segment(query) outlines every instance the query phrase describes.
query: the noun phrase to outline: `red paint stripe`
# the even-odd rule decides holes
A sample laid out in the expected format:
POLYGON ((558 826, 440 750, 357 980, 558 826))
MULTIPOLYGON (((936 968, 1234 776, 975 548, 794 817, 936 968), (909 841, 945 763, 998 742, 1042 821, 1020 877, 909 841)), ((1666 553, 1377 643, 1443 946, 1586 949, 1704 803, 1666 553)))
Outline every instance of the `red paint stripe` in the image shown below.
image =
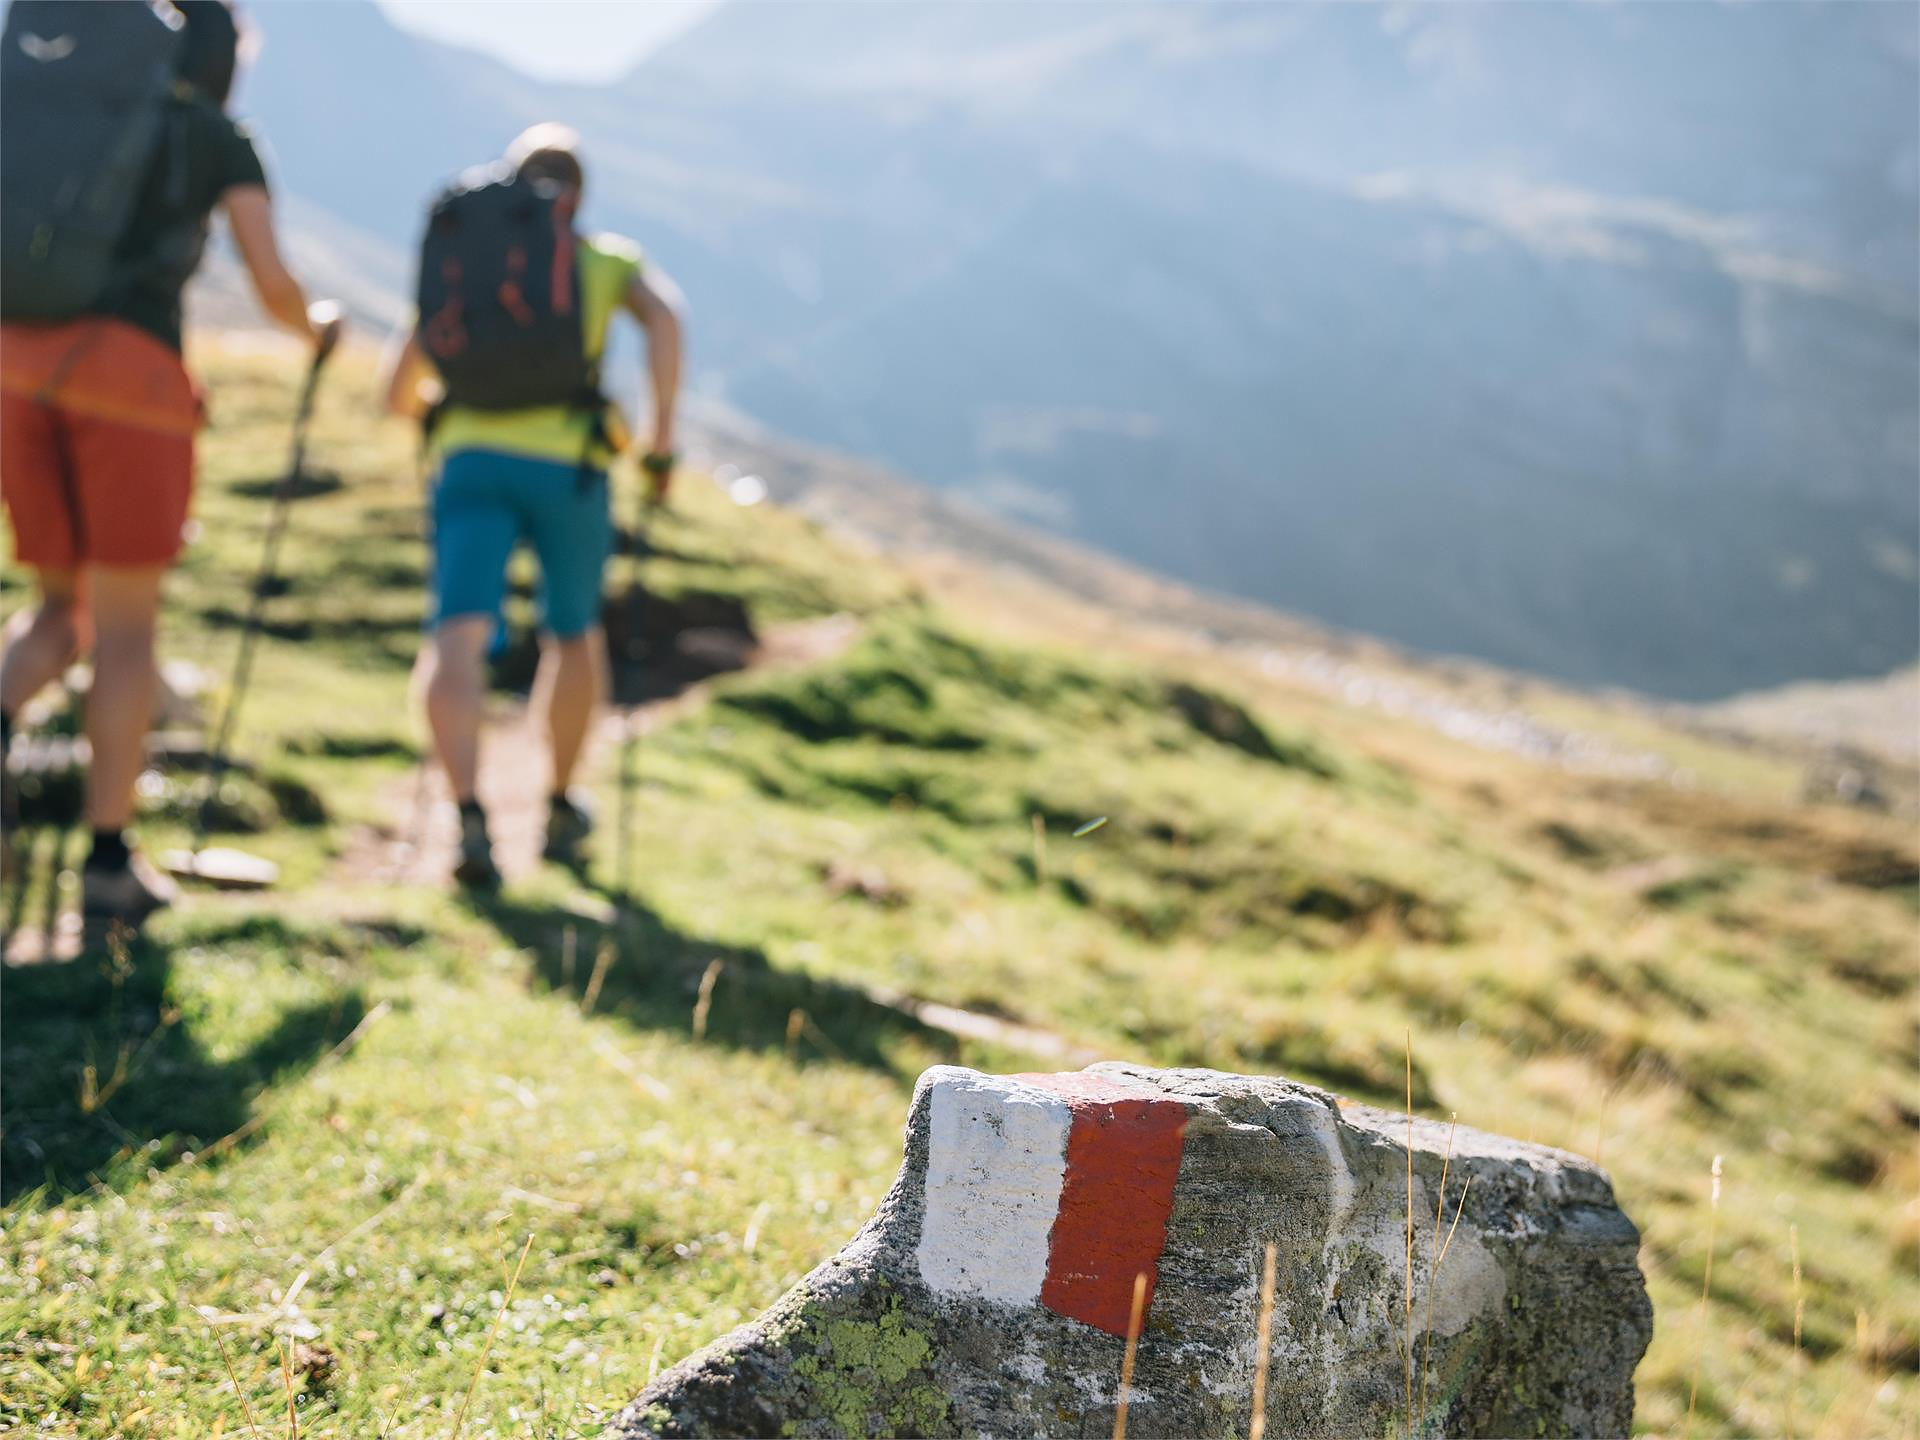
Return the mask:
POLYGON ((1061 1199, 1051 1234, 1048 1269, 1040 1297, 1042 1304, 1060 1314, 1116 1335, 1127 1333, 1136 1276, 1147 1275, 1146 1305, 1151 1306, 1180 1164, 1186 1111, 1183 1105, 1120 1079, 1082 1073, 1017 1077, 1065 1098, 1072 1114, 1061 1199))

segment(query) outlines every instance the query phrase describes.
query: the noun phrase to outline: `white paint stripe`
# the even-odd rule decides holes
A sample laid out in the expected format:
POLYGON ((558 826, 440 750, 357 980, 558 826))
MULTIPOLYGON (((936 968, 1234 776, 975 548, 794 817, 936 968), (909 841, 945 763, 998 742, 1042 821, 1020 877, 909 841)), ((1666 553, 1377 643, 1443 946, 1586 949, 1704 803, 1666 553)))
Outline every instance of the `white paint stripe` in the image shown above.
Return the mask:
POLYGON ((918 1260, 921 1277, 936 1293, 968 1296, 1017 1307, 1036 1304, 1046 1276, 1050 1235, 1060 1202, 1071 1113, 1063 1099, 1024 1083, 955 1068, 932 1079, 929 1158, 918 1260))

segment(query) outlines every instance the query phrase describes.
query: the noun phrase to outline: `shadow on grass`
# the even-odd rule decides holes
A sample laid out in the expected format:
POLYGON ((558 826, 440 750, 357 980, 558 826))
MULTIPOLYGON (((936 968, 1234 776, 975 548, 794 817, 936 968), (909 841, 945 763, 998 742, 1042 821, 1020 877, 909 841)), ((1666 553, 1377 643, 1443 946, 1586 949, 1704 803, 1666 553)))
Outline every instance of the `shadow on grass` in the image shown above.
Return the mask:
MULTIPOLYGON (((266 1086, 308 1068, 364 1018, 365 1004, 357 988, 283 1011, 271 1029, 236 1055, 219 1057, 188 1020, 173 988, 171 948, 143 937, 103 950, 91 950, 72 960, 6 968, 0 975, 0 1203, 39 1189, 53 1203, 89 1188, 121 1156, 139 1155, 143 1166, 164 1166, 236 1135, 255 1118, 255 1100, 266 1086)), ((215 938, 200 934, 196 946, 215 938)))
MULTIPOLYGON (((305 468, 290 488, 287 498, 294 501, 331 494, 343 488, 345 483, 338 471, 305 468)), ((272 474, 252 478, 229 481, 225 489, 234 495, 253 500, 278 500, 286 483, 285 474, 272 474)))
POLYGON ((797 1049, 804 1040, 804 1051, 909 1077, 926 1064, 928 1051, 948 1061, 958 1055, 956 1040, 853 986, 778 968, 760 950, 699 939, 674 928, 639 900, 615 907, 619 917, 611 925, 558 908, 498 895, 469 897, 468 903, 506 938, 532 955, 539 974, 550 987, 585 999, 604 945, 614 947, 596 988, 594 1013, 614 1016, 641 1028, 691 1033, 704 979, 715 965, 705 1019, 704 1041, 746 1050, 797 1049), (573 930, 570 962, 567 930, 573 930))
MULTIPOLYGON (((298 604, 290 599, 281 613, 268 613, 257 622, 260 635, 279 641, 321 640, 337 648, 377 646, 386 641, 403 642, 408 654, 417 646, 421 625, 418 614, 379 615, 322 613, 309 603, 308 613, 298 613, 298 604)), ((220 601, 200 607, 197 616, 211 631, 231 631, 245 629, 246 606, 220 601)), ((297 582, 281 576, 269 585, 274 597, 292 596, 299 587, 316 593, 320 582, 297 582)))

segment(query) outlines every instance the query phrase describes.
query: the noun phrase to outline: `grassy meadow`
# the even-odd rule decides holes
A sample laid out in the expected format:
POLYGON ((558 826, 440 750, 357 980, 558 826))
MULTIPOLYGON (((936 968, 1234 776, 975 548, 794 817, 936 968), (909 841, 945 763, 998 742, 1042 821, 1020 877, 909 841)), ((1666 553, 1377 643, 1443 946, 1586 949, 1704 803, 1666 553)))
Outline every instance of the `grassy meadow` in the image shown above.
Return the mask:
MULTIPOLYGON (((1409 1031, 1419 1110, 1599 1157, 1642 1233, 1657 1334, 1640 1374, 1639 1425, 1669 1435, 1911 1436, 1920 1398, 1920 1036, 1912 827, 1857 811, 1792 807, 1782 767, 1638 724, 1634 740, 1684 756, 1696 787, 1586 777, 1467 746, 979 571, 957 577, 857 549, 778 509, 736 507, 694 473, 651 529, 646 584, 663 596, 737 599, 758 626, 846 613, 861 629, 845 651, 807 666, 730 676, 640 741, 631 905, 616 913, 611 841, 584 878, 550 868, 485 902, 351 872, 341 863, 367 826, 399 827, 422 737, 405 698, 425 560, 412 436, 375 416, 370 360, 350 353, 326 379, 309 461, 330 483, 298 502, 217 838, 279 861, 284 881, 266 895, 197 893, 135 944, 75 961, 9 967, 0 1008, 0 1431, 53 1436, 197 1437, 282 1433, 319 1437, 589 1437, 656 1370, 753 1315, 852 1234, 890 1183, 913 1079, 940 1060, 1008 1070, 1049 1062, 919 1024, 900 994, 1000 1017, 1108 1057, 1281 1074, 1399 1106, 1409 1031)), ((284 350, 202 344, 212 401, 195 540, 171 593, 166 651, 225 676, 286 442, 299 362, 284 350)), ((85 836, 30 831, 35 870, 4 901, 10 923, 37 924, 85 836)), ((148 786, 148 847, 184 841, 195 776, 148 786)), ((603 746, 592 786, 610 820, 616 757, 603 746)))

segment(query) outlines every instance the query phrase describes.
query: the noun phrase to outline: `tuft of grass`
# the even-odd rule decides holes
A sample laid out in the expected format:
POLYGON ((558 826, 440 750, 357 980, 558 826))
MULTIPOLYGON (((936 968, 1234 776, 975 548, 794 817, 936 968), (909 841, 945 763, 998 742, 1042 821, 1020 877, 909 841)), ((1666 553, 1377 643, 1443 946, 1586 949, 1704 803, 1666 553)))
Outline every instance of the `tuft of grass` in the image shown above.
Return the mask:
MULTIPOLYGON (((217 1328, 210 1323, 208 1327, 239 1402, 250 1433, 257 1440, 260 1433, 244 1388, 240 1384, 217 1328)), ((224 1422, 224 1415, 218 1421, 224 1422)))
POLYGON ((1133 1284, 1129 1319, 1124 1348, 1121 1373, 1117 1394, 1112 1440, 1125 1440, 1129 1407, 1138 1341, 1142 1328, 1148 1280, 1147 1272, 1137 1273, 1133 1284))
POLYGON ((475 1365, 472 1377, 456 1414, 452 1431, 452 1440, 459 1440, 473 1395, 478 1386, 501 1325, 511 1306, 513 1295, 523 1271, 535 1237, 530 1230, 510 1277, 500 1306, 475 1365))
POLYGON ((1687 1433, 1691 1434, 1699 1388, 1700 1357, 1704 1354, 1707 1340, 1708 1302, 1711 1290, 1715 1243, 1722 1184, 1722 1157, 1715 1154, 1711 1168, 1706 1261, 1699 1305, 1696 1315, 1696 1357, 1693 1375, 1689 1385, 1689 1396, 1686 1420, 1687 1433))
POLYGON ((1266 1386, 1272 1346, 1272 1319, 1275 1301, 1277 1245, 1270 1241, 1265 1246, 1256 1333, 1256 1364, 1248 1440, 1263 1440, 1266 1424, 1266 1386))

